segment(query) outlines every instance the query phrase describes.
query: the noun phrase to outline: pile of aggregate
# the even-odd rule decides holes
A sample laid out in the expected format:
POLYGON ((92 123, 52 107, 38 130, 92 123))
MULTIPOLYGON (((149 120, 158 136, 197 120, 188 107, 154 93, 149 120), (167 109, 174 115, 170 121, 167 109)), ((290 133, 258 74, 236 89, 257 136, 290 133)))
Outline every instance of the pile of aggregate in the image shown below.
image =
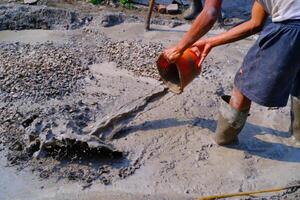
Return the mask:
MULTIPOLYGON (((92 136, 85 137, 83 129, 102 112, 101 107, 106 106, 105 102, 101 102, 97 105, 86 104, 78 99, 84 99, 85 94, 81 92, 85 85, 86 78, 93 80, 93 76, 89 69, 90 65, 107 61, 116 63, 118 68, 126 69, 133 72, 138 76, 152 77, 158 79, 155 60, 164 47, 159 43, 144 43, 140 41, 113 41, 100 32, 94 32, 82 28, 82 37, 75 37, 63 44, 51 42, 27 44, 18 42, 14 43, 0 43, 0 142, 9 150, 7 156, 10 165, 16 165, 20 168, 30 165, 43 178, 54 176, 71 180, 81 180, 88 184, 95 180, 99 180, 107 185, 116 178, 125 178, 138 169, 143 161, 142 157, 134 159, 130 162, 126 161, 126 153, 117 151, 108 143, 92 136), (61 139, 55 137, 57 127, 64 132, 61 139), (62 166, 62 162, 70 163, 62 166)), ((106 104, 110 101, 108 96, 106 104)))
POLYGON ((85 45, 79 41, 78 43, 75 42, 63 44, 57 44, 49 42, 44 44, 30 44, 16 43, 10 44, 4 43, 0 44, 0 86, 1 96, 5 96, 4 101, 6 102, 15 99, 29 99, 37 101, 52 98, 62 97, 71 93, 83 84, 81 80, 89 74, 88 65, 98 62, 109 61, 117 63, 117 67, 129 70, 140 76, 145 76, 159 79, 155 64, 155 61, 158 55, 162 50, 163 46, 157 43, 144 44, 138 41, 121 41, 117 42, 109 40, 105 40, 95 45, 85 45))
POLYGON ((13 99, 29 99, 37 101, 42 99, 53 98, 71 93, 77 86, 77 81, 83 78, 87 73, 88 68, 82 62, 78 57, 78 52, 69 50, 68 45, 57 45, 50 43, 33 45, 16 43, 14 44, 0 44, 0 90, 2 95, 6 96, 5 101, 10 101, 13 99))
POLYGON ((144 44, 142 43, 136 42, 120 41, 122 42, 118 42, 108 43, 108 47, 109 46, 113 48, 107 48, 106 52, 109 56, 109 61, 116 62, 119 67, 133 72, 137 75, 159 79, 159 76, 157 72, 156 64, 156 60, 158 56, 163 50, 163 46, 157 43, 144 44))
POLYGON ((78 13, 74 11, 64 9, 54 8, 43 6, 31 6, 15 4, 5 4, 0 6, 0 30, 13 30, 36 29, 51 29, 58 28, 75 29, 83 26, 90 23, 89 22, 93 20, 92 16, 82 16, 78 13))
POLYGON ((101 55, 102 59, 109 62, 115 62, 118 68, 125 69, 133 72, 139 76, 150 77, 158 80, 159 76, 156 65, 156 61, 158 57, 163 51, 165 47, 161 43, 157 42, 152 42, 146 43, 139 40, 122 40, 116 41, 112 40, 102 33, 101 31, 86 27, 82 29, 86 34, 85 39, 90 39, 95 45, 95 53, 101 55))

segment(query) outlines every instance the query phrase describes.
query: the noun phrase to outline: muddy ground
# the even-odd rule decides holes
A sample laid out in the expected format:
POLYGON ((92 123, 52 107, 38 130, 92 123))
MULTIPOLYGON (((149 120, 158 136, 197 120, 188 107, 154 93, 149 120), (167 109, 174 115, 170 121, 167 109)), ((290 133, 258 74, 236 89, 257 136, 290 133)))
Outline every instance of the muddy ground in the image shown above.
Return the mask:
MULTIPOLYGON (((79 2, 82 6, 71 4, 64 4, 28 6, 17 4, 0 4, 0 156, 0 174, 2 178, 0 182, 0 199, 192 199, 206 195, 263 189, 296 184, 300 182, 300 145, 289 135, 289 106, 279 109, 275 108, 269 109, 254 105, 248 122, 241 135, 239 144, 227 148, 216 145, 212 138, 215 130, 220 95, 230 93, 234 76, 241 64, 243 57, 258 36, 254 36, 239 42, 214 49, 204 63, 202 73, 180 96, 168 93, 159 79, 155 64, 157 58, 164 48, 176 42, 190 26, 188 22, 169 16, 162 20, 154 18, 151 31, 144 31, 142 10, 123 12, 116 12, 116 8, 95 7, 79 2)), ((230 10, 235 4, 225 7, 232 13, 224 20, 228 23, 224 28, 218 23, 209 35, 216 34, 249 16, 249 2, 243 11, 234 13, 230 10)), ((289 191, 262 197, 250 197, 241 199, 299 199, 299 191, 289 191)))

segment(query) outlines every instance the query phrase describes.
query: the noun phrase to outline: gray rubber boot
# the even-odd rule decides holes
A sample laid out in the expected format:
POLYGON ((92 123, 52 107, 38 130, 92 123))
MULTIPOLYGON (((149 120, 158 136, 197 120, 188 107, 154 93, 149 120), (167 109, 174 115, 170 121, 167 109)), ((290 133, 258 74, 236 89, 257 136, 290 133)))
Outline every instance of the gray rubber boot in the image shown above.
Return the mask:
POLYGON ((203 9, 202 2, 201 0, 191 0, 191 3, 188 9, 184 12, 183 17, 184 15, 184 19, 189 20, 195 19, 202 10, 203 9))
POLYGON ((291 101, 291 132, 294 136, 300 143, 300 100, 297 98, 292 96, 291 101))
POLYGON ((246 122, 249 112, 249 110, 244 111, 240 112, 230 106, 229 103, 231 96, 222 96, 222 100, 219 112, 219 116, 216 133, 215 140, 217 144, 222 145, 228 145, 238 141, 238 134, 240 133, 244 126, 246 122))

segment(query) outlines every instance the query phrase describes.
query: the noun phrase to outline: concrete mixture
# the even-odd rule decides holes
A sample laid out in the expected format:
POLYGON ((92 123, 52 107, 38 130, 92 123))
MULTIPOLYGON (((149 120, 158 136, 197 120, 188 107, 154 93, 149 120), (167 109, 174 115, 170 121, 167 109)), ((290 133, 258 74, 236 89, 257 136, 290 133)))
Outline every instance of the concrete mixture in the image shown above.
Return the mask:
MULTIPOLYGON (((180 20, 154 19, 149 32, 144 31, 143 17, 139 14, 103 11, 89 12, 73 9, 55 8, 47 6, 27 6, 16 4, 0 4, 0 177, 0 199, 193 199, 206 195, 256 190, 296 184, 300 182, 300 145, 289 135, 289 107, 279 109, 275 108, 269 109, 254 105, 248 122, 241 135, 239 144, 228 148, 217 146, 212 139, 215 129, 220 95, 227 94, 231 89, 235 72, 240 67, 243 57, 256 38, 255 36, 239 42, 214 49, 204 63, 201 75, 180 95, 169 94, 159 79, 155 64, 157 58, 164 48, 178 41, 190 25, 180 20)), ((236 199, 299 199, 300 191, 288 191, 263 197, 248 197, 236 199)), ((249 14, 250 2, 245 1, 246 9, 227 17, 227 22, 237 22, 245 19, 249 14)), ((217 25, 208 35, 213 35, 225 30, 217 25)), ((229 10, 237 5, 228 3, 225 7, 229 10)))

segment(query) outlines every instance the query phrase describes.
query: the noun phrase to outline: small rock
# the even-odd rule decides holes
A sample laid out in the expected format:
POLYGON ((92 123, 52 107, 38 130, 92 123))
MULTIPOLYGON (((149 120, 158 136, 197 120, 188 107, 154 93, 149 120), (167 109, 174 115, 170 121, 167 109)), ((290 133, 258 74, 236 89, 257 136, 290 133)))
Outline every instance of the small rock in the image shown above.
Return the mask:
POLYGON ((179 10, 178 4, 169 4, 166 8, 168 14, 178 14, 179 10))
POLYGON ((33 154, 33 157, 38 160, 42 158, 44 158, 48 155, 47 154, 45 151, 41 150, 38 151, 33 154))
POLYGON ((35 4, 39 1, 37 0, 24 0, 24 3, 26 4, 33 5, 31 4, 35 4))
POLYGON ((169 25, 170 28, 174 28, 174 27, 182 25, 183 23, 179 21, 175 21, 173 20, 169 25))
POLYGON ((185 191, 186 194, 189 194, 190 192, 189 188, 188 190, 187 188, 185 191))
POLYGON ((22 151, 23 149, 23 147, 21 143, 17 141, 14 145, 13 150, 18 151, 22 151))
POLYGON ((167 9, 165 5, 160 5, 162 4, 158 5, 158 13, 163 14, 165 14, 167 11, 167 9))
POLYGON ((92 182, 87 182, 86 184, 82 185, 82 189, 84 190, 91 187, 92 186, 92 182))
POLYGON ((39 115, 34 114, 32 115, 27 118, 21 123, 24 128, 25 126, 25 128, 29 126, 38 116, 39 115))

